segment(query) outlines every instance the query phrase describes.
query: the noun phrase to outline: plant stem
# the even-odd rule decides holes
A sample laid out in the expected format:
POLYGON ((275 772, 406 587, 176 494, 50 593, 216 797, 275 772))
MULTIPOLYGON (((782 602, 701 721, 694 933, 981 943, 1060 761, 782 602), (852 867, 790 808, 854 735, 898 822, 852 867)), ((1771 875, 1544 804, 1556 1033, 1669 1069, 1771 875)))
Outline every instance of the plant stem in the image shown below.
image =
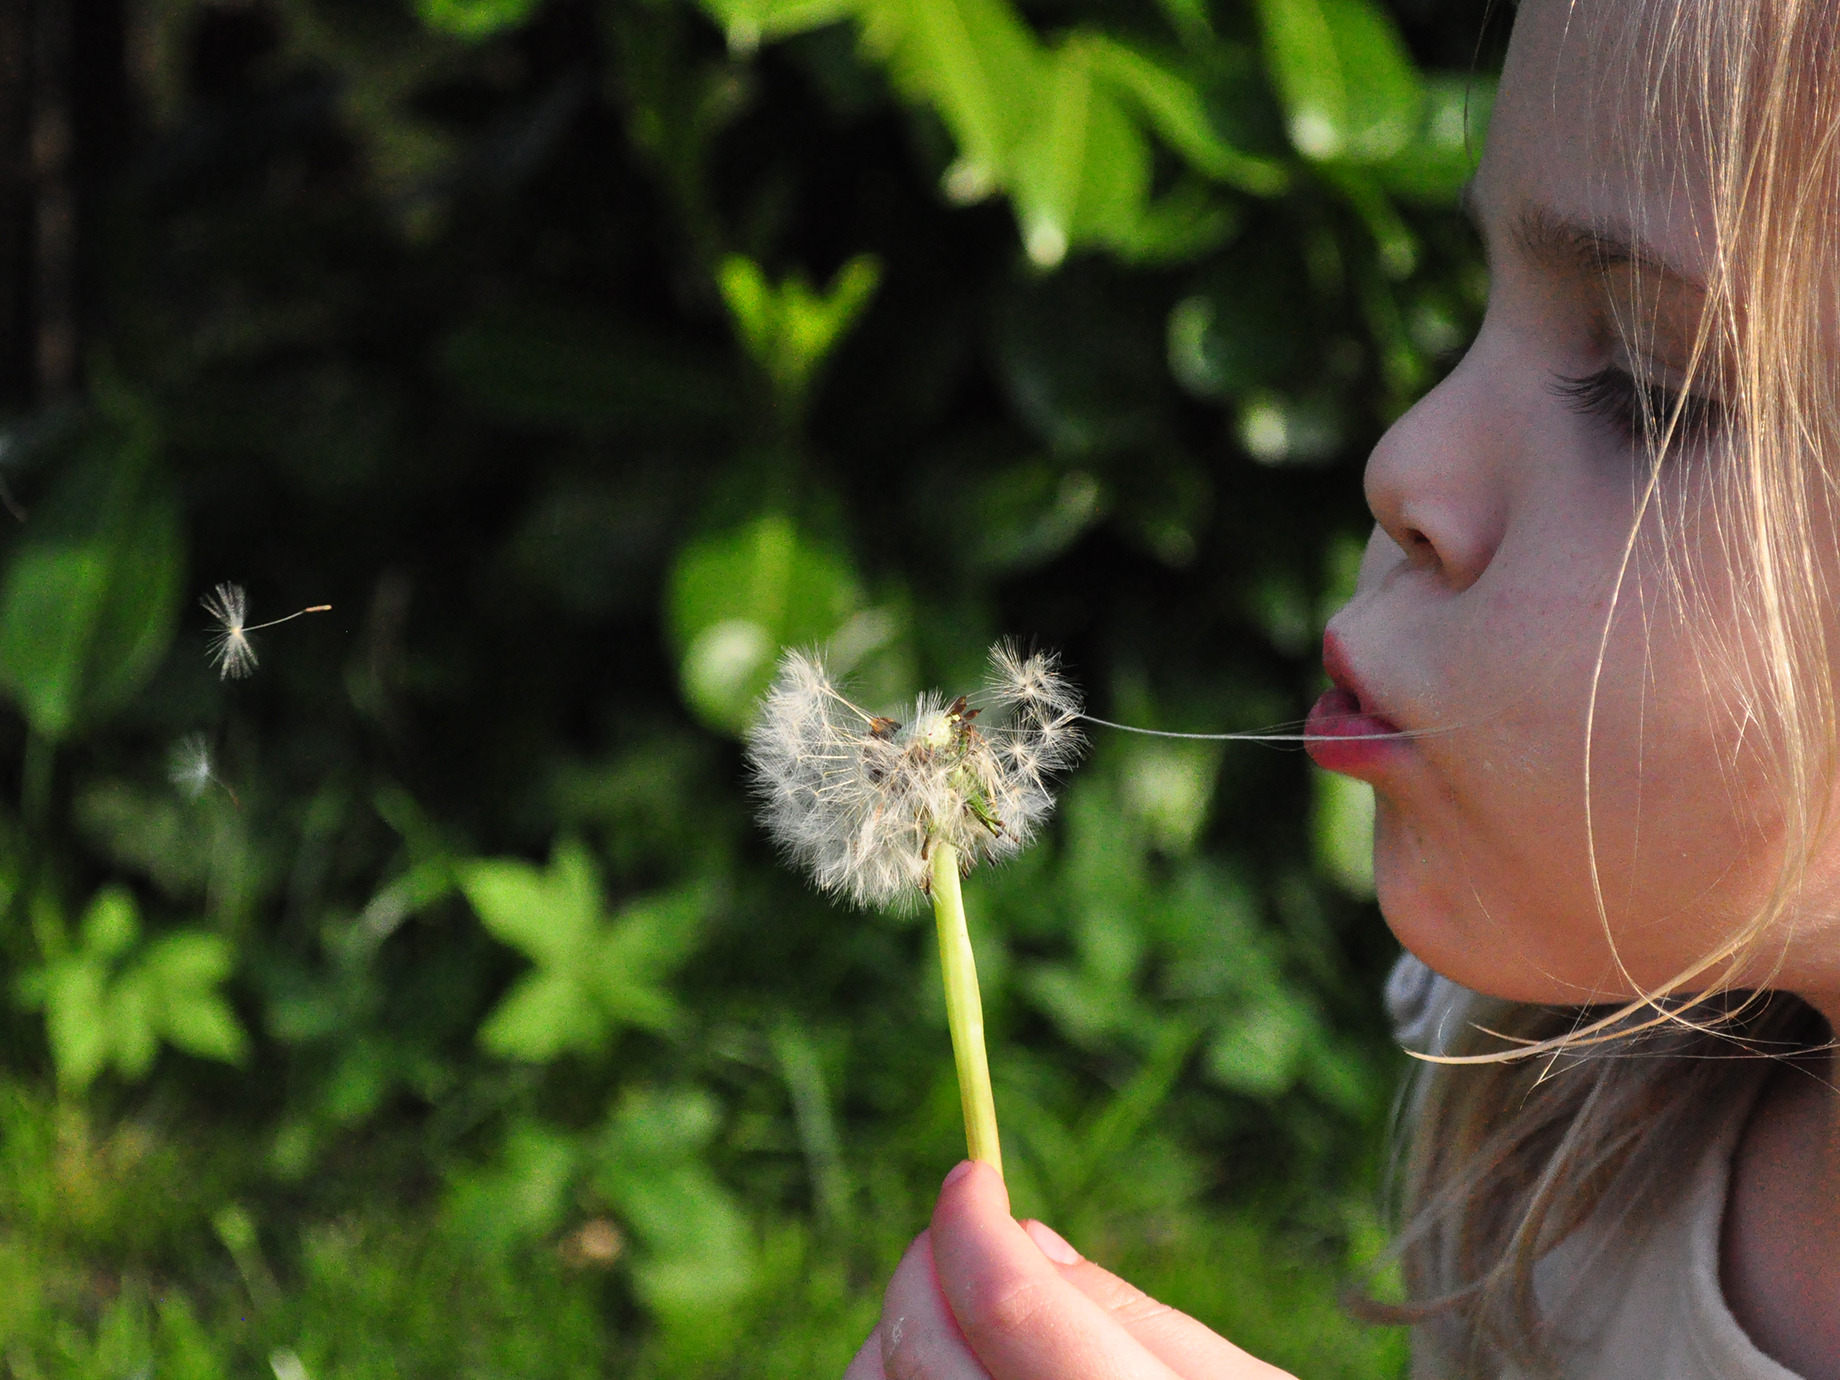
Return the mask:
POLYGON ((35 832, 41 828, 48 814, 52 787, 55 747, 50 740, 36 730, 28 729, 22 776, 21 815, 28 830, 35 832))
POLYGON ((937 925, 948 1020, 958 1074, 969 1155, 1002 1172, 1001 1153, 984 1034, 982 1006, 961 893, 957 850, 951 844, 935 843, 932 858, 931 891, 937 925))

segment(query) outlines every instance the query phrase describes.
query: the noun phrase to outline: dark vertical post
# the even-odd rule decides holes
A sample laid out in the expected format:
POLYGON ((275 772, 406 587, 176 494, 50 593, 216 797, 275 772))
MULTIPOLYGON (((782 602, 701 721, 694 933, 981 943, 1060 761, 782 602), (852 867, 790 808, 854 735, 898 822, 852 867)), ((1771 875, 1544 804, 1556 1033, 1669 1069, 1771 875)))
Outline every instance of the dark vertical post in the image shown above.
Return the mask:
POLYGON ((77 200, 72 92, 74 0, 37 0, 34 27, 30 153, 35 204, 31 277, 34 314, 34 375, 40 402, 68 393, 77 377, 78 325, 77 200))
POLYGON ((33 240, 31 228, 35 205, 31 175, 30 141, 33 14, 35 0, 0 0, 0 412, 19 411, 28 405, 34 391, 30 253, 33 240))

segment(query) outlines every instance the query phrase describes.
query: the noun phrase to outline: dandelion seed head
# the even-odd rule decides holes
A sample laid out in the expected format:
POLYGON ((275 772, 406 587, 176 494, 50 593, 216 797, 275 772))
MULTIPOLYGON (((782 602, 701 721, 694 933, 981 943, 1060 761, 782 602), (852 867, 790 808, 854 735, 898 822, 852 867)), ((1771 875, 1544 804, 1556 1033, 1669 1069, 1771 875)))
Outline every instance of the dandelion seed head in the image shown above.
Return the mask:
POLYGON ((1053 775, 1075 765, 1084 743, 1074 724, 1081 708, 1078 694, 1049 654, 1022 655, 1009 645, 992 649, 990 682, 977 707, 928 691, 898 718, 876 716, 852 704, 833 684, 818 654, 797 651, 786 654, 747 740, 748 756, 763 822, 779 846, 821 889, 863 906, 912 905, 928 887, 932 848, 946 842, 958 848, 964 868, 1012 856, 1031 841, 1053 808, 1053 775))
POLYGON ((211 748, 204 734, 194 733, 185 735, 174 743, 169 753, 167 774, 170 782, 186 799, 195 801, 202 797, 216 778, 211 748))
POLYGON ((217 666, 221 679, 249 677, 259 663, 246 633, 247 600, 245 590, 239 584, 219 583, 212 592, 203 597, 201 604, 219 626, 212 634, 208 649, 209 659, 217 666))

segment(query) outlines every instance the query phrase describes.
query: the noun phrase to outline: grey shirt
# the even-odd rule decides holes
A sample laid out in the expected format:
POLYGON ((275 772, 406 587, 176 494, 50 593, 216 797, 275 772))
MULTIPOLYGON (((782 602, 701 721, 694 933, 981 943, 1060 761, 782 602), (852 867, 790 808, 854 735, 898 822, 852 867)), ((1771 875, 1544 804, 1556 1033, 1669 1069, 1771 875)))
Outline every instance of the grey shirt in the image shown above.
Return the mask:
MULTIPOLYGON (((1567 1238, 1535 1267, 1535 1289, 1545 1317, 1552 1320, 1564 1380, 1800 1380, 1795 1374, 1760 1351, 1739 1325, 1724 1299, 1719 1280, 1720 1236, 1734 1150, 1769 1066, 1760 1059, 1751 1095, 1737 1100, 1675 1194, 1656 1213, 1610 1215, 1567 1238)), ((1461 1026, 1469 994, 1407 954, 1389 977, 1385 996, 1402 1046, 1427 1053, 1446 1048, 1461 1026)), ((1443 1372, 1435 1356, 1420 1352, 1413 1372, 1418 1380, 1436 1380, 1443 1372)), ((1534 1380, 1523 1372, 1510 1369, 1503 1380, 1534 1380)))

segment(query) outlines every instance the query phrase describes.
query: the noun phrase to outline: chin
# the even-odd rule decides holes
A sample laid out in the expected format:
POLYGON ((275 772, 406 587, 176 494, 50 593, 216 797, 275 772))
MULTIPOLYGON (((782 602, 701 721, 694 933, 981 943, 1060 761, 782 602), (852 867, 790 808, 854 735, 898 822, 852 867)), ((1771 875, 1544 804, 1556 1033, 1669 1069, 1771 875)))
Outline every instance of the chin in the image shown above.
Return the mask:
MULTIPOLYGON (((1592 984, 1571 985, 1556 974, 1559 967, 1575 967, 1547 955, 1528 954, 1513 941, 1530 926, 1550 931, 1551 925, 1514 912, 1504 903, 1491 903, 1479 894, 1470 873, 1474 862, 1403 820, 1381 800, 1376 811, 1374 871, 1377 902, 1389 928, 1404 947, 1442 976, 1483 995, 1518 1002, 1576 1006, 1591 1000, 1592 984)), ((1580 935, 1576 957, 1599 948, 1589 936, 1580 935)))

